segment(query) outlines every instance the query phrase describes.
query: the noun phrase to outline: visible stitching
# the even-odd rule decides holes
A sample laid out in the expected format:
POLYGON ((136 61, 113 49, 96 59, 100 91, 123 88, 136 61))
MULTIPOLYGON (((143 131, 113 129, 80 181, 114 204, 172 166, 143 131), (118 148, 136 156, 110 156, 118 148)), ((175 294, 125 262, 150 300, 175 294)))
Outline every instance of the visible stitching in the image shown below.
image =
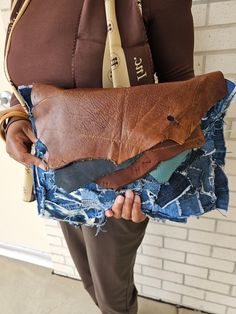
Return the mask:
POLYGON ((74 38, 72 50, 72 54, 71 70, 72 80, 75 87, 76 85, 75 68, 75 54, 76 46, 78 39, 78 32, 81 20, 81 17, 85 1, 84 1, 81 9, 78 15, 77 20, 77 21, 74 34, 74 38))
MULTIPOLYGON (((139 8, 137 4, 136 5, 136 10, 138 14, 142 28, 143 34, 143 38, 145 38, 145 42, 144 40, 143 45, 145 51, 148 58, 147 59, 149 64, 150 72, 154 75, 154 74, 155 72, 153 59, 151 49, 149 42, 148 36, 147 35, 147 31, 144 22, 144 18, 142 13, 141 15, 139 8)), ((154 81, 154 77, 153 75, 153 83, 154 81)))

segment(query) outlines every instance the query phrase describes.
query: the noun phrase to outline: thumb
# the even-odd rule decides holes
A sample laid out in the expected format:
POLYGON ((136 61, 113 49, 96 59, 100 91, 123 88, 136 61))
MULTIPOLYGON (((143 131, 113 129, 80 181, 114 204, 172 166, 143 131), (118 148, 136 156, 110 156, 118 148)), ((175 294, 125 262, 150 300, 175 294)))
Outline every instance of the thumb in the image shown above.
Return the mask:
POLYGON ((31 142, 35 144, 37 140, 37 138, 33 132, 31 126, 25 126, 24 128, 23 126, 23 131, 28 138, 29 138, 31 142))
POLYGON ((37 157, 31 154, 27 153, 25 153, 24 158, 24 163, 27 165, 34 165, 40 168, 45 171, 48 170, 48 166, 47 165, 44 161, 37 157))

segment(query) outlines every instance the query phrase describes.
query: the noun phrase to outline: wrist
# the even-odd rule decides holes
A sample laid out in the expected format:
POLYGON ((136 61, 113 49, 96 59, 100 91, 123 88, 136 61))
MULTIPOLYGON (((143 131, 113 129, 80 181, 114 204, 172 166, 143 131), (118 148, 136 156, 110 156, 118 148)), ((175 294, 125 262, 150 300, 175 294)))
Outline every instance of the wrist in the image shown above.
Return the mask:
POLYGON ((12 124, 17 121, 22 120, 24 120, 30 122, 30 120, 25 117, 14 116, 10 118, 9 118, 8 122, 6 124, 5 129, 4 127, 5 135, 7 135, 7 132, 11 124, 12 124))

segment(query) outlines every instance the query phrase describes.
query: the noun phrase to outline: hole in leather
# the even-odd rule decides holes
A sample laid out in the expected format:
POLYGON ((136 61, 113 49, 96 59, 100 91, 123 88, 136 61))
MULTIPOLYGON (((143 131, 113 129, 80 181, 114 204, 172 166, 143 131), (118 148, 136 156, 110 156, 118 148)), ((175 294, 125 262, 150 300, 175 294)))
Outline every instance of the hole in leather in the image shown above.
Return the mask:
POLYGON ((167 118, 169 121, 175 121, 175 117, 171 115, 168 115, 167 118))

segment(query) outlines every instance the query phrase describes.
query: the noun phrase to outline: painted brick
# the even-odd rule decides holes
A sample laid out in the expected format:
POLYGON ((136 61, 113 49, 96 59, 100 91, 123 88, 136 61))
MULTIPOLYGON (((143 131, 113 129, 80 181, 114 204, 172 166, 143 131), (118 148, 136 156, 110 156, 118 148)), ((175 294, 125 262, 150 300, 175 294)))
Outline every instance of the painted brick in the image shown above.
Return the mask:
POLYGON ((231 158, 235 158, 236 156, 236 141, 227 139, 226 142, 226 146, 227 148, 226 153, 227 157, 231 158))
POLYGON ((172 293, 174 292, 165 291, 161 289, 154 288, 146 286, 143 286, 143 292, 144 296, 151 297, 152 297, 159 300, 176 303, 179 304, 181 300, 181 296, 180 294, 172 293))
POLYGON ((161 268, 162 266, 162 260, 156 258, 143 255, 137 254, 136 259, 136 263, 144 265, 146 265, 154 267, 161 268))
POLYGON ((164 261, 164 267, 163 267, 165 270, 174 271, 178 273, 180 273, 192 275, 203 278, 207 278, 208 270, 204 268, 200 267, 193 266, 185 264, 169 261, 164 261))
POLYGON ((161 286, 161 280, 154 278, 146 276, 145 276, 138 274, 135 273, 134 276, 134 281, 138 283, 143 285, 147 285, 153 287, 160 288, 161 286))
POLYGON ((74 270, 74 275, 75 276, 71 277, 79 280, 82 280, 80 276, 77 271, 78 270, 74 270))
POLYGON ((228 54, 224 54, 208 55, 206 56, 205 73, 210 72, 218 70, 222 71, 224 74, 227 73, 235 73, 236 71, 236 53, 226 53, 228 54))
POLYGON ((225 167, 225 173, 228 175, 236 175, 236 160, 234 159, 232 159, 226 158, 225 167))
POLYGON ((209 9, 208 24, 211 25, 218 24, 216 25, 222 24, 235 23, 236 21, 236 1, 221 1, 223 2, 210 3, 209 5, 209 9))
POLYGON ((10 9, 10 0, 1 0, 1 9, 6 8, 6 9, 10 9))
MULTIPOLYGON (((236 121, 232 121, 231 131, 230 135, 230 139, 236 139, 236 121)), ((236 64, 236 61, 235 62, 236 64)))
MULTIPOLYGON (((236 287, 235 285, 232 289, 232 296, 236 297, 236 287)), ((236 283, 235 282, 235 284, 236 284, 236 283)))
POLYGON ((217 224, 217 232, 220 233, 235 235, 236 235, 236 226, 235 222, 230 222, 218 221, 217 224))
POLYGON ((54 253, 60 255, 64 255, 65 257, 69 257, 70 255, 69 250, 67 248, 58 246, 50 245, 50 249, 51 253, 54 253))
POLYGON ((198 55, 194 55, 194 69, 195 75, 198 75, 203 74, 203 56, 198 55))
POLYGON ((135 264, 134 267, 134 272, 140 274, 141 274, 142 268, 142 266, 138 264, 135 264))
POLYGON ((137 283, 135 283, 135 285, 138 291, 139 292, 137 293, 142 295, 142 285, 141 285, 137 283))
POLYGON ((211 257, 201 256, 194 254, 187 253, 187 263, 190 264, 207 267, 213 269, 221 270, 229 272, 232 272, 234 269, 234 263, 232 262, 214 258, 211 257))
POLYGON ((212 313, 219 314, 225 314, 226 312, 226 306, 220 305, 215 303, 209 302, 195 298, 189 297, 187 296, 183 296, 182 305, 184 305, 192 308, 201 310, 202 311, 208 311, 212 313))
POLYGON ((56 273, 65 274, 72 276, 74 275, 74 271, 73 268, 67 265, 60 264, 58 263, 54 263, 54 268, 56 273))
POLYGON ((216 210, 203 214, 208 217, 218 219, 216 220, 231 221, 236 221, 236 209, 235 207, 231 207, 229 206, 228 210, 226 212, 223 210, 222 209, 220 213, 219 210, 216 210))
POLYGON ((213 247, 212 250, 212 257, 219 258, 226 260, 230 260, 234 262, 236 261, 236 250, 233 250, 221 248, 213 247))
POLYGON ((62 255, 55 254, 51 254, 51 258, 53 263, 57 263, 64 264, 65 262, 65 257, 62 255))
POLYGON ((164 281, 162 287, 164 288, 162 289, 168 290, 170 291, 179 293, 185 295, 191 296, 202 299, 204 298, 204 291, 203 291, 199 289, 190 287, 185 285, 177 284, 172 282, 164 281))
POLYGON ((142 242, 142 243, 147 244, 149 244, 161 247, 163 246, 163 238, 164 237, 160 236, 153 235, 146 233, 142 242))
POLYGON ((228 306, 235 307, 236 309, 236 298, 219 294, 212 292, 206 292, 206 300, 221 304, 225 305, 226 303, 228 306))
POLYGON ((213 270, 210 270, 209 273, 209 279, 212 280, 224 283, 232 284, 235 285, 236 281, 236 274, 232 274, 224 272, 217 271, 213 270))
POLYGON ((62 245, 62 241, 61 237, 48 235, 47 237, 48 239, 49 244, 52 245, 56 245, 60 246, 62 245))
POLYGON ((228 26, 230 27, 220 28, 211 28, 203 29, 201 28, 195 29, 195 52, 210 51, 220 51, 226 49, 236 49, 236 35, 235 37, 236 30, 236 26, 228 26))
POLYGON ((143 252, 146 256, 147 255, 161 258, 178 261, 183 262, 184 262, 185 258, 185 253, 171 250, 163 248, 159 248, 157 247, 146 245, 144 245, 142 246, 143 252))
POLYGON ((206 4, 199 4, 192 6, 192 12, 194 24, 195 27, 202 26, 206 24, 206 20, 207 6, 206 4))
POLYGON ((186 239, 187 233, 187 232, 185 229, 167 225, 163 224, 165 223, 152 222, 148 224, 147 229, 147 233, 155 234, 170 237, 184 239, 186 239))
POLYGON ((236 116, 236 97, 235 96, 233 100, 232 101, 232 102, 227 110, 226 115, 226 119, 229 118, 235 118, 236 116))
MULTIPOLYGON (((229 206, 235 206, 236 204, 236 192, 231 191, 230 193, 229 200, 229 206)), ((236 145, 236 140, 235 143, 236 145)))
POLYGON ((46 225, 45 228, 46 231, 48 235, 52 235, 60 237, 63 237, 63 234, 60 228, 54 226, 50 226, 46 225))
POLYGON ((175 282, 179 283, 183 283, 183 274, 178 274, 174 272, 166 271, 167 270, 158 269, 146 266, 143 266, 143 274, 149 276, 150 276, 164 280, 172 281, 175 282))
POLYGON ((188 218, 188 222, 185 224, 180 224, 180 228, 181 227, 189 229, 195 229, 209 231, 214 231, 215 229, 215 220, 206 218, 207 217, 201 216, 197 216, 199 217, 190 217, 188 218))
POLYGON ((236 309, 234 308, 235 309, 231 308, 228 308, 227 314, 236 314, 236 309))
POLYGON ((214 233, 205 232, 203 231, 189 230, 189 240, 203 243, 211 244, 216 246, 220 246, 228 248, 232 248, 236 249, 236 237, 225 235, 214 233))
POLYGON ((50 226, 48 227, 52 226, 55 227, 59 227, 59 223, 55 220, 51 219, 45 219, 45 226, 50 226))
POLYGON ((65 257, 65 261, 66 265, 71 266, 75 268, 74 262, 73 261, 71 257, 65 257))
POLYGON ((67 245, 66 239, 65 241, 65 238, 62 238, 62 244, 65 248, 69 247, 67 245))
POLYGON ((208 245, 201 244, 193 242, 181 240, 177 240, 169 238, 165 238, 164 241, 164 247, 171 249, 187 252, 189 252, 196 253, 202 255, 210 255, 210 253, 211 247, 208 245))
POLYGON ((225 284, 219 283, 217 282, 199 278, 187 275, 185 275, 184 279, 184 283, 189 286, 197 287, 202 289, 203 290, 208 290, 221 293, 224 294, 228 294, 229 292, 230 286, 225 284))

